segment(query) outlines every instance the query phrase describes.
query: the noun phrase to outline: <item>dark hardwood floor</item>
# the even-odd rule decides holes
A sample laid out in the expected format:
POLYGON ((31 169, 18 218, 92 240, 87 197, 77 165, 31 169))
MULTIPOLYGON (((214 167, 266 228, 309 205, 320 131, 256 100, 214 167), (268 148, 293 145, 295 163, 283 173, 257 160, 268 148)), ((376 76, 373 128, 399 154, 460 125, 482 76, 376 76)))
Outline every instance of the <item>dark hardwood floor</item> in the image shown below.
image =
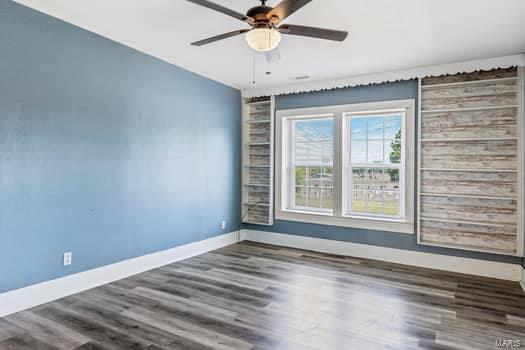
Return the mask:
POLYGON ((337 256, 246 242, 231 246, 147 272, 0 319, 0 349, 150 349, 383 349, 497 349, 498 341, 519 340, 525 347, 525 296, 517 283, 348 257, 337 256))

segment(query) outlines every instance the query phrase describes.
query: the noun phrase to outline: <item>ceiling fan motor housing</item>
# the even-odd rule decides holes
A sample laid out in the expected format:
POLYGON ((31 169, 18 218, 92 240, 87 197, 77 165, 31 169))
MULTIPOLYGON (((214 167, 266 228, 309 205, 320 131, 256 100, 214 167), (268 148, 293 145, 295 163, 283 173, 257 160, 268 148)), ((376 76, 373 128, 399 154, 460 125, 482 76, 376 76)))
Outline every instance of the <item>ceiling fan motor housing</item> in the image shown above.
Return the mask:
POLYGON ((267 13, 271 11, 274 8, 264 5, 260 5, 252 8, 247 11, 246 16, 250 17, 254 19, 256 23, 256 27, 259 24, 263 24, 267 26, 269 22, 267 17, 267 13))

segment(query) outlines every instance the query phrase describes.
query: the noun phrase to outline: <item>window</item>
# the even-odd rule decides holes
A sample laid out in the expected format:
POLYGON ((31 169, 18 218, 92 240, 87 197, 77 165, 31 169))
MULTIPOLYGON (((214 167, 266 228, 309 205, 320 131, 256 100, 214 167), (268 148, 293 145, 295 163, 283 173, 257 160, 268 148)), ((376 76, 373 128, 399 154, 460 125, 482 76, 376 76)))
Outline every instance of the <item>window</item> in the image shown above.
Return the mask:
POLYGON ((344 140, 344 177, 347 189, 343 195, 345 199, 344 215, 359 215, 369 217, 403 218, 403 198, 401 188, 404 181, 404 152, 401 151, 404 145, 403 121, 405 120, 405 110, 381 113, 348 113, 343 115, 343 127, 349 130, 343 134, 351 136, 344 140))
POLYGON ((288 170, 288 174, 292 191, 288 191, 291 197, 289 201, 291 209, 319 212, 331 213, 333 209, 333 117, 318 117, 291 120, 291 155, 288 170))
POLYGON ((414 100, 404 100, 373 103, 277 111, 276 218, 281 219, 353 227, 413 233, 413 196, 414 100))

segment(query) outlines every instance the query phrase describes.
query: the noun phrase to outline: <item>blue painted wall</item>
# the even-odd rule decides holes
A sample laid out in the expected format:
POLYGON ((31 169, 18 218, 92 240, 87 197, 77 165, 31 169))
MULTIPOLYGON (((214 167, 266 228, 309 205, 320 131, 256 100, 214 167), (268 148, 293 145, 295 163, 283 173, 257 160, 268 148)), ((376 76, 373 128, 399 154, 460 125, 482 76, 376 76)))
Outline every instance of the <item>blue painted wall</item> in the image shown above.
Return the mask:
MULTIPOLYGON (((493 254, 489 254, 418 245, 416 241, 416 235, 340 227, 276 220, 274 226, 244 225, 244 228, 328 239, 343 241, 416 251, 475 258, 489 260, 507 262, 518 264, 523 260, 519 258, 493 254)), ((330 90, 326 91, 279 96, 276 100, 276 109, 283 109, 300 108, 333 105, 370 102, 403 99, 415 99, 417 104, 418 91, 417 80, 399 82, 330 90)))
POLYGON ((241 116, 239 91, 176 67, 10 1, 0 1, 0 292, 6 291, 202 239, 237 229, 240 209, 240 140, 241 116), (62 267, 62 253, 73 251, 73 265, 62 267), (228 223, 225 230, 219 229, 223 218, 228 223))

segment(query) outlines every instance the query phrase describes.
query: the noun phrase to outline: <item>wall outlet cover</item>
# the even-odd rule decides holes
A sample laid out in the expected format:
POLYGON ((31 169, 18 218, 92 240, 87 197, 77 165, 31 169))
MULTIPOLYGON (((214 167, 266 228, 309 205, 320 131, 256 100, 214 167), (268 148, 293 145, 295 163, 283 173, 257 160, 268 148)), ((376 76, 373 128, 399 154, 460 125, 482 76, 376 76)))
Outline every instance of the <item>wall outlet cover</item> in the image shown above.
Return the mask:
POLYGON ((63 256, 63 264, 64 266, 71 265, 72 261, 72 252, 65 252, 63 256))

